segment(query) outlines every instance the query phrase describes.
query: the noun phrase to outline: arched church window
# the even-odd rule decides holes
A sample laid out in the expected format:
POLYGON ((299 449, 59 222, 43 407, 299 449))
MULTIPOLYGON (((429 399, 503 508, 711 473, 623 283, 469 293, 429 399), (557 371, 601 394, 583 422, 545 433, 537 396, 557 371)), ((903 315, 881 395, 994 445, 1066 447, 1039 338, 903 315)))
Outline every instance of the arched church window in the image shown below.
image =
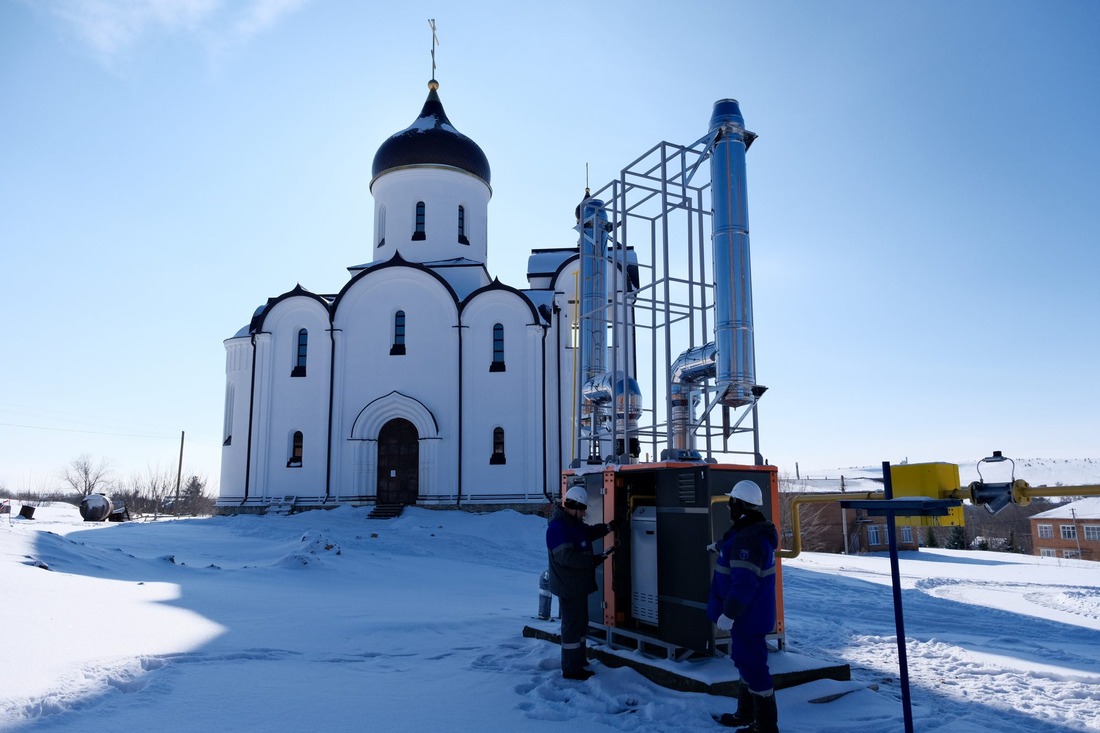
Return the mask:
POLYGON ((295 431, 292 436, 290 456, 286 467, 302 467, 302 462, 304 438, 302 431, 295 431))
POLYGON ((502 324, 498 323, 493 326, 493 347, 492 360, 490 367, 490 372, 500 372, 506 370, 504 355, 504 328, 502 324))
POLYGON ((460 205, 458 208, 458 239, 459 243, 468 245, 469 241, 466 230, 465 207, 460 205))
POLYGON ((306 366, 308 346, 308 330, 303 328, 298 331, 297 348, 296 362, 291 374, 292 377, 302 377, 306 376, 306 366))
POLYGON ((406 326, 405 311, 399 310, 394 314, 393 335, 393 341, 389 355, 406 355, 405 342, 405 330, 406 326))
POLYGON ((416 203, 415 216, 415 227, 412 240, 425 240, 425 229, 426 209, 424 201, 421 201, 416 203))
POLYGON ((377 219, 377 233, 378 247, 382 247, 385 243, 385 235, 386 213, 385 207, 380 207, 377 219))
POLYGON ((493 449, 490 461, 490 465, 500 465, 506 463, 504 440, 504 431, 502 427, 498 427, 493 429, 493 449))

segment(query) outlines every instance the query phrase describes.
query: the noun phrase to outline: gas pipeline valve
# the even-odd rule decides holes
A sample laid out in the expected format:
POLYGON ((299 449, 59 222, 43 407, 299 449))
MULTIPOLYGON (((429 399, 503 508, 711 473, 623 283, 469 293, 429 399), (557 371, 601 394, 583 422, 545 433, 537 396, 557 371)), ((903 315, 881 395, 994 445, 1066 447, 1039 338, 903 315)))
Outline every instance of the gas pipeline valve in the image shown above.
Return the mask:
POLYGON ((995 514, 1011 503, 1026 505, 1030 502, 1030 497, 1026 496, 1025 491, 1029 487, 1025 481, 1015 479, 1014 472, 1014 461, 1010 458, 1003 456, 1001 451, 994 451, 992 456, 981 459, 976 466, 980 480, 969 484, 970 500, 975 505, 983 505, 991 513, 995 514), (984 480, 981 469, 983 464, 1002 463, 1007 461, 1011 464, 1009 481, 989 482, 984 480))

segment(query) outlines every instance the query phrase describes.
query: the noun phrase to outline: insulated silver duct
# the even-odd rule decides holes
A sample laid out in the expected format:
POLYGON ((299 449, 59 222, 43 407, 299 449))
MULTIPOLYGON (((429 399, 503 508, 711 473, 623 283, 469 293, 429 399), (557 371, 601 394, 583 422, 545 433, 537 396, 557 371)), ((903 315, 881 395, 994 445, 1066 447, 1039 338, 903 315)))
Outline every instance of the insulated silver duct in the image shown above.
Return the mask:
POLYGON ((720 403, 735 407, 753 402, 752 388, 755 384, 755 369, 745 153, 757 135, 746 130, 738 101, 724 98, 715 103, 710 125, 712 144, 711 156, 712 238, 715 284, 715 342, 717 347, 716 382, 721 394, 720 403))
MULTIPOLYGON (((589 197, 590 192, 586 188, 585 197, 577 208, 578 251, 580 263, 580 282, 577 297, 580 305, 578 323, 580 331, 580 362, 578 366, 578 379, 582 393, 589 382, 603 373, 606 350, 607 295, 606 288, 607 277, 606 266, 607 238, 610 227, 605 206, 601 200, 589 197)), ((601 453, 597 435, 605 419, 604 404, 581 398, 580 410, 582 434, 586 434, 589 440, 588 462, 598 461, 601 453)))
POLYGON ((603 372, 606 349, 607 274, 606 269, 608 231, 610 227, 605 206, 601 200, 588 197, 586 189, 586 197, 578 208, 578 218, 581 291, 579 295, 581 307, 580 339, 582 384, 603 372))
POLYGON ((715 343, 711 342, 703 346, 690 349, 682 353, 673 364, 671 368, 671 391, 670 395, 671 407, 670 422, 673 451, 689 451, 694 449, 693 441, 690 433, 690 425, 694 418, 693 409, 696 398, 696 385, 705 380, 715 376, 717 352, 715 343))
POLYGON ((621 371, 607 371, 585 383, 582 390, 582 397, 590 404, 600 406, 613 405, 616 421, 625 426, 627 432, 632 435, 637 431, 637 422, 641 415, 641 392, 638 382, 621 371))
POLYGON ((711 167, 712 239, 715 285, 715 341, 683 352, 670 367, 670 429, 672 450, 681 453, 694 451, 691 427, 699 383, 715 377, 719 403, 736 408, 754 402, 755 368, 748 224, 745 153, 757 135, 745 129, 738 101, 726 98, 715 103, 710 125, 709 144, 711 167))
POLYGON ((636 438, 641 410, 641 392, 637 381, 621 369, 606 369, 608 314, 608 238, 611 227, 604 201, 590 197, 586 188, 586 197, 577 208, 580 264, 580 321, 578 325, 580 330, 581 425, 589 440, 589 462, 599 458, 601 452, 600 439, 616 436, 613 454, 620 459, 639 455, 640 447, 636 438))

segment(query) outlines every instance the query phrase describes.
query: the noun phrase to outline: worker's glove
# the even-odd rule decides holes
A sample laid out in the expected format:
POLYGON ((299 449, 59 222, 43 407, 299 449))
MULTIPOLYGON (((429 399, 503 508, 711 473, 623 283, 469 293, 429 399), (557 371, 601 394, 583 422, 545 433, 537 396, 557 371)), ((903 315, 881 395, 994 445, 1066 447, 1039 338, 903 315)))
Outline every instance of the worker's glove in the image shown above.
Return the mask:
POLYGON ((596 555, 594 558, 594 566, 598 567, 607 559, 608 559, 615 550, 615 547, 612 547, 604 553, 596 555))
POLYGON ((720 545, 718 542, 714 542, 707 545, 706 550, 711 553, 718 553, 720 550, 720 545))
POLYGON ((716 625, 720 630, 727 631, 731 630, 734 623, 734 620, 723 613, 716 622, 716 625))
POLYGON ((614 519, 607 523, 607 527, 610 532, 619 532, 621 528, 621 524, 620 520, 614 519))

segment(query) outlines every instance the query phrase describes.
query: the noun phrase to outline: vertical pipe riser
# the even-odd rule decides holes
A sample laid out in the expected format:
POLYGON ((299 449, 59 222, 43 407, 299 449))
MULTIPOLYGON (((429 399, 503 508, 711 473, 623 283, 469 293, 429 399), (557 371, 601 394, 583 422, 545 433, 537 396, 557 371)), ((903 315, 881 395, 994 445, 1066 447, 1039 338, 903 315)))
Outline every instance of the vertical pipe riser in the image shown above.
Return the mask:
POLYGON ((597 199, 586 199, 580 206, 579 239, 582 293, 580 294, 581 312, 589 315, 581 331, 581 353, 583 382, 604 372, 605 350, 605 318, 598 316, 606 306, 606 269, 607 233, 606 229, 607 215, 602 202, 597 199))
MULTIPOLYGON (((606 258, 607 248, 607 213, 602 201, 588 197, 586 188, 586 197, 577 208, 579 237, 578 250, 580 262, 580 293, 576 294, 580 305, 580 381, 582 386, 604 372, 606 356, 606 324, 607 284, 606 258)), ((582 399, 581 410, 581 433, 589 437, 589 460, 601 453, 598 439, 594 438, 600 431, 606 412, 606 406, 582 399)))
POLYGON ((711 121, 711 135, 718 135, 711 154, 712 215, 712 241, 715 272, 715 341, 717 345, 716 382, 724 392, 723 404, 740 407, 753 401, 752 388, 755 384, 755 367, 745 153, 753 133, 746 132, 737 101, 727 99, 716 102, 711 121))

